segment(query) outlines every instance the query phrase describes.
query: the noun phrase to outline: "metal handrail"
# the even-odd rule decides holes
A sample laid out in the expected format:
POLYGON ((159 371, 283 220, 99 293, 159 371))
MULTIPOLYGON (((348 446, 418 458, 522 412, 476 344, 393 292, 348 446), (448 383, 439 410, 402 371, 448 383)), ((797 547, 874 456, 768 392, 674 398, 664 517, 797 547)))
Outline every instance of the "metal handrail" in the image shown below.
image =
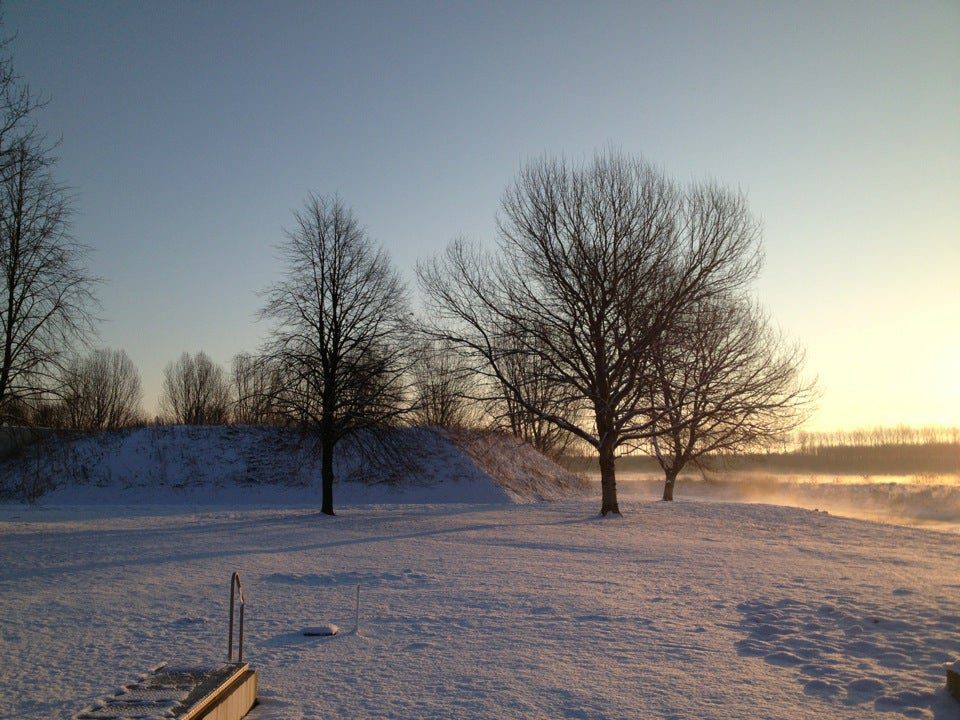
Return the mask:
POLYGON ((230 601, 229 624, 228 647, 228 662, 233 663, 233 646, 234 626, 235 604, 235 595, 239 595, 239 622, 238 645, 238 663, 243 661, 243 644, 244 610, 245 604, 240 576, 238 572, 233 572, 230 583, 230 601))

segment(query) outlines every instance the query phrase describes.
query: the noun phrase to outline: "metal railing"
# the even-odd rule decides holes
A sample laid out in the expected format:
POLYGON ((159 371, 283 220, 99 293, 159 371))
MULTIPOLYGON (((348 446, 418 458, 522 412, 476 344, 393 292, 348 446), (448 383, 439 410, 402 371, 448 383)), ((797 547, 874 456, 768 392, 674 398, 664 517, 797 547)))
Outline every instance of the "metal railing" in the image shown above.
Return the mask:
POLYGON ((233 648, 235 605, 235 596, 239 597, 239 621, 238 644, 238 663, 243 662, 244 607, 245 605, 241 581, 238 572, 233 572, 230 583, 230 601, 229 624, 228 647, 228 663, 233 663, 233 648))

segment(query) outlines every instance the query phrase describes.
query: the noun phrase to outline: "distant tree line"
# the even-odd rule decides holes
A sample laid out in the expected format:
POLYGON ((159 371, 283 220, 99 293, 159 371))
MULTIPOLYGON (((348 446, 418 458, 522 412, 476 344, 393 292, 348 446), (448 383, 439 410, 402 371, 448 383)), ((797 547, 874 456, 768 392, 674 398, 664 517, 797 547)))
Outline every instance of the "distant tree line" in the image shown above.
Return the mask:
POLYGON ((799 431, 792 438, 793 451, 803 454, 816 455, 826 448, 847 447, 873 447, 919 445, 960 445, 960 427, 930 426, 915 427, 901 424, 896 426, 864 428, 849 430, 812 432, 808 431, 799 431))

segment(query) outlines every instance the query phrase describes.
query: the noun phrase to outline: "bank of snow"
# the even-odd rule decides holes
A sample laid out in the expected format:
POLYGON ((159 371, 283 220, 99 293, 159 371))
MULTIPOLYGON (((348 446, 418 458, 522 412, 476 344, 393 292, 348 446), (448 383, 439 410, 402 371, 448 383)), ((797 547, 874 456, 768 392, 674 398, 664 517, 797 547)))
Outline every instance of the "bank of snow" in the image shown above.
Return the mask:
POLYGON ((960 707, 945 691, 944 664, 960 656, 960 548, 954 535, 849 520, 791 508, 704 502, 623 502, 624 518, 598 520, 595 498, 551 504, 353 506, 331 519, 308 510, 256 509, 126 515, 116 507, 54 511, 42 506, 0 505, 0 718, 67 717, 163 660, 183 665, 220 661, 225 655, 229 573, 240 570, 247 600, 244 656, 260 671, 260 699, 251 720, 326 718, 751 718, 802 719, 919 718, 957 720, 960 707), (303 627, 338 624, 342 634, 331 638, 304 638, 303 627), (356 584, 361 587, 361 633, 352 633, 356 584))
MULTIPOLYGON (((24 488, 40 490, 45 504, 280 505, 315 505, 319 498, 320 461, 311 438, 286 428, 209 426, 201 427, 166 426, 93 434, 52 437, 21 456, 0 465, 0 487, 10 499, 24 488)), ((408 428, 391 431, 361 447, 356 443, 342 442, 335 456, 336 502, 350 504, 376 502, 435 503, 458 502, 485 503, 554 500, 583 492, 585 483, 523 443, 502 433, 451 433, 435 428, 408 428)))

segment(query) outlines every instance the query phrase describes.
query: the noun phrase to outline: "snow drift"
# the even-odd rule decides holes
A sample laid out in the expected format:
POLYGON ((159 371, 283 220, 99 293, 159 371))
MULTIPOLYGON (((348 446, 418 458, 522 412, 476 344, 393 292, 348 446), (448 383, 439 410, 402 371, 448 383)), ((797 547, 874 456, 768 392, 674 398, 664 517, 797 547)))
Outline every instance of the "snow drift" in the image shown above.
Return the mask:
MULTIPOLYGON (((234 426, 162 426, 92 434, 58 435, 0 464, 0 498, 43 497, 46 502, 97 504, 316 504, 319 500, 320 456, 311 437, 289 428, 234 426)), ((586 482, 547 459, 526 443, 501 433, 451 432, 436 428, 402 428, 360 441, 340 443, 335 458, 335 502, 341 504, 377 502, 486 503, 555 500, 584 492, 586 482)))

